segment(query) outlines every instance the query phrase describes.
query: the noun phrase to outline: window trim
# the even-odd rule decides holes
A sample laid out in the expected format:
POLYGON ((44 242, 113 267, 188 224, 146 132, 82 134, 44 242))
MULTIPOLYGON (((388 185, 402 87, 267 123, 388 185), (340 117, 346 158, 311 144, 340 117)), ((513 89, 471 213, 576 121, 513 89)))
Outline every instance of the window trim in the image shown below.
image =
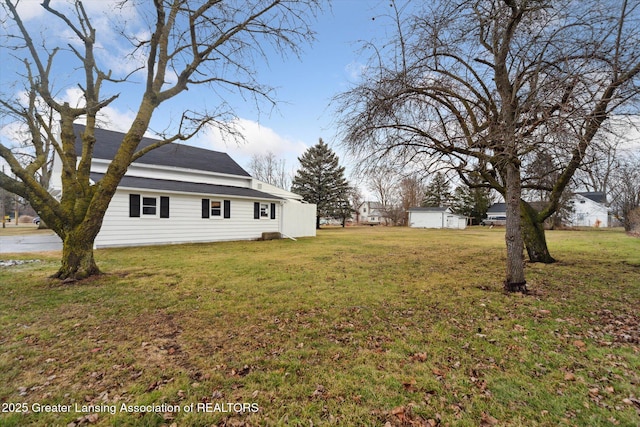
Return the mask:
POLYGON ((231 200, 224 199, 218 198, 201 198, 201 217, 204 219, 213 219, 218 220, 231 218, 231 200), (215 201, 221 205, 217 208, 220 212, 217 214, 213 214, 213 210, 212 205, 215 201))
POLYGON ((158 197, 155 197, 142 195, 141 199, 140 210, 142 218, 155 218, 159 217, 158 201, 158 197), (144 209, 153 209, 153 213, 146 213, 144 209), (148 203, 153 199, 153 204, 148 203))
POLYGON ((277 207, 276 203, 264 202, 254 202, 254 219, 263 220, 273 220, 277 219, 277 207))
POLYGON ((160 218, 164 219, 170 217, 170 197, 166 196, 145 194, 143 193, 129 193, 129 218, 143 218, 147 219, 160 218), (145 213, 145 207, 149 208, 153 207, 155 213, 145 213), (153 205, 149 202, 152 198, 155 202, 153 205))

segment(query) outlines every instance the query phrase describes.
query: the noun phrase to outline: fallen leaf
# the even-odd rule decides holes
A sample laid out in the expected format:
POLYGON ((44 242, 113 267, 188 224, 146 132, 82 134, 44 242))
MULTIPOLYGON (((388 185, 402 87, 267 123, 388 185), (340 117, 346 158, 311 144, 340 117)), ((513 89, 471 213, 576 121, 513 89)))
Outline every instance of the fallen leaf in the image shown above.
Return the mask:
POLYGON ((400 421, 400 422, 404 422, 405 418, 405 408, 403 407, 397 407, 393 409, 392 408, 391 414, 397 417, 400 421))
POLYGON ((326 390, 324 386, 320 384, 319 383, 316 387, 316 388, 310 397, 313 399, 314 398, 323 398, 326 390))
POLYGON ((576 379, 575 375, 573 373, 569 372, 567 372, 564 376, 564 380, 567 381, 575 381, 576 379))
POLYGON ((415 362, 425 362, 427 359, 427 353, 425 352, 421 352, 423 353, 415 353, 415 354, 411 356, 411 360, 415 362))
POLYGON ((403 383, 403 385, 406 391, 412 392, 416 392, 417 390, 416 384, 418 383, 416 381, 413 377, 412 379, 408 381, 403 383))
POLYGON ((498 420, 487 413, 483 413, 482 416, 481 423, 481 427, 485 427, 490 426, 497 425, 499 421, 498 420))
POLYGON ((578 350, 582 352, 586 351, 586 345, 584 341, 579 340, 575 340, 573 343, 574 346, 578 348, 578 350))

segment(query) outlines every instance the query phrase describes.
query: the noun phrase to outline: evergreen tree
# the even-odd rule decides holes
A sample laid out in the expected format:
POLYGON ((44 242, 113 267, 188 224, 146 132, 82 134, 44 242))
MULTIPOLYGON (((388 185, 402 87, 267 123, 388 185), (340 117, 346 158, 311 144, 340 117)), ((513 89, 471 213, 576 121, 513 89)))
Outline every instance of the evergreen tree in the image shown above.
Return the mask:
POLYGON ((457 187, 456 188, 453 195, 451 207, 454 212, 468 217, 472 218, 474 224, 478 224, 486 217, 486 213, 492 202, 491 198, 490 189, 484 188, 470 188, 465 185, 457 187))
POLYGON ((344 176, 345 167, 339 166, 339 157, 320 138, 318 144, 310 148, 298 159, 301 165, 292 182, 292 191, 302 196, 306 202, 317 204, 316 228, 320 229, 320 217, 341 217, 345 209, 345 203, 348 203, 348 196, 349 186, 344 176))
POLYGON ((422 207, 445 207, 449 205, 452 197, 449 184, 446 179, 446 178, 442 173, 438 172, 426 187, 425 196, 422 203, 422 207))

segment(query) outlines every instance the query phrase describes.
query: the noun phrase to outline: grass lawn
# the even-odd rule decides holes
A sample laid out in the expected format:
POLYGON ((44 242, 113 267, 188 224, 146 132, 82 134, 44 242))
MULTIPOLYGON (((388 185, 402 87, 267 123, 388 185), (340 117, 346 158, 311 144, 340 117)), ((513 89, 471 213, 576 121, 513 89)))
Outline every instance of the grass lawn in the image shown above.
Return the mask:
POLYGON ((46 229, 39 230, 38 225, 30 223, 25 224, 21 223, 17 226, 13 223, 6 222, 4 229, 0 225, 0 236, 30 235, 37 234, 52 234, 54 231, 46 229))
POLYGON ((527 265, 530 295, 502 293, 504 270, 504 230, 476 228, 454 231, 375 227, 321 230, 316 238, 258 242, 241 242, 100 250, 95 254, 104 276, 68 285, 45 278, 57 270, 60 254, 16 254, 10 258, 41 260, 0 269, 0 425, 199 426, 219 425, 464 426, 639 426, 640 414, 640 240, 612 230, 548 232, 549 247, 559 262, 552 265, 527 265))

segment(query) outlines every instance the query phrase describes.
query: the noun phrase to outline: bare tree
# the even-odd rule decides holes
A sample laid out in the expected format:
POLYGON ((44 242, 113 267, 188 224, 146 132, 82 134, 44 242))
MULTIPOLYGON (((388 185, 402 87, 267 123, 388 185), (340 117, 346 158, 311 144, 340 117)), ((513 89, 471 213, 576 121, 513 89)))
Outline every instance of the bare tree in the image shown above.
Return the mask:
POLYGON ((381 167, 370 169, 367 174, 368 183, 369 189, 373 194, 381 206, 380 210, 387 226, 390 223, 394 225, 398 223, 402 216, 398 211, 400 205, 399 194, 399 178, 395 171, 388 167, 381 167))
MULTIPOLYGON (((118 185, 131 163, 153 149, 176 140, 186 140, 205 126, 225 127, 235 115, 222 96, 212 112, 202 109, 182 112, 178 120, 161 133, 162 141, 139 150, 138 144, 148 128, 153 114, 161 105, 196 85, 208 86, 214 96, 218 89, 235 90, 259 100, 274 102, 271 89, 255 79, 254 61, 264 61, 272 50, 280 53, 297 52, 302 42, 313 39, 307 22, 320 0, 213 0, 203 1, 181 0, 156 0, 142 3, 124 2, 114 3, 114 7, 135 7, 149 25, 148 30, 130 33, 126 24, 120 31, 120 37, 132 49, 122 57, 122 62, 141 58, 139 68, 121 76, 105 68, 98 55, 98 47, 111 45, 113 34, 100 34, 81 0, 62 4, 44 0, 42 6, 51 21, 63 24, 70 37, 69 45, 52 45, 58 38, 48 38, 38 29, 30 29, 18 12, 16 0, 2 0, 6 16, 3 49, 10 49, 15 60, 22 64, 23 72, 15 77, 23 82, 27 93, 51 110, 60 124, 60 135, 39 110, 32 111, 16 96, 2 96, 0 104, 25 120, 30 128, 35 157, 23 165, 10 146, 0 144, 0 155, 8 164, 15 177, 0 173, 0 186, 28 199, 44 220, 63 240, 62 264, 55 277, 63 279, 77 279, 100 273, 93 255, 93 242, 100 229, 105 212, 118 185), (117 99, 120 86, 139 75, 143 76, 135 117, 103 178, 95 184, 88 178, 96 139, 94 135, 99 113, 117 99), (58 200, 34 177, 48 160, 47 144, 51 144, 62 162, 62 194, 58 200), (69 86, 78 86, 82 93, 81 105, 74 106, 57 98, 58 91, 69 86), (82 152, 76 151, 73 123, 79 118, 86 124, 82 138, 82 152), (66 77, 53 72, 61 63, 81 71, 66 77), (31 130, 31 123, 40 125, 39 131, 31 130), (42 131, 48 138, 38 139, 42 131)), ((125 90, 132 91, 134 86, 128 85, 125 90)))
POLYGON ((636 210, 640 207, 640 157, 630 156, 623 159, 619 159, 619 165, 613 172, 611 177, 612 183, 609 195, 611 204, 615 217, 621 221, 626 231, 631 232, 634 226, 632 212, 636 210))
POLYGON ((286 161, 283 159, 278 159, 275 154, 271 152, 268 152, 263 155, 256 154, 252 155, 248 168, 254 178, 280 188, 288 190, 291 185, 292 178, 291 174, 286 171, 286 161))
POLYGON ((354 215, 356 224, 358 224, 361 222, 360 215, 360 209, 365 202, 361 190, 356 186, 351 186, 348 192, 349 201, 351 206, 353 210, 352 215, 354 215))
POLYGON ((386 51, 378 49, 362 83, 338 97, 346 145, 355 153, 382 161, 415 162, 417 158, 429 163, 448 164, 469 186, 468 174, 475 172, 483 177, 482 185, 494 188, 505 197, 507 214, 506 240, 507 254, 505 289, 512 291, 526 290, 523 249, 525 241, 530 261, 553 262, 545 241, 543 221, 556 211, 563 193, 593 140, 609 117, 615 112, 633 108, 638 96, 638 75, 640 71, 639 1, 573 0, 462 0, 457 2, 433 1, 404 20, 395 12, 399 33, 386 51), (523 180, 523 166, 533 151, 544 148, 554 153, 559 170, 552 187, 523 180), (548 191, 549 204, 539 212, 522 200, 523 187, 548 191))

